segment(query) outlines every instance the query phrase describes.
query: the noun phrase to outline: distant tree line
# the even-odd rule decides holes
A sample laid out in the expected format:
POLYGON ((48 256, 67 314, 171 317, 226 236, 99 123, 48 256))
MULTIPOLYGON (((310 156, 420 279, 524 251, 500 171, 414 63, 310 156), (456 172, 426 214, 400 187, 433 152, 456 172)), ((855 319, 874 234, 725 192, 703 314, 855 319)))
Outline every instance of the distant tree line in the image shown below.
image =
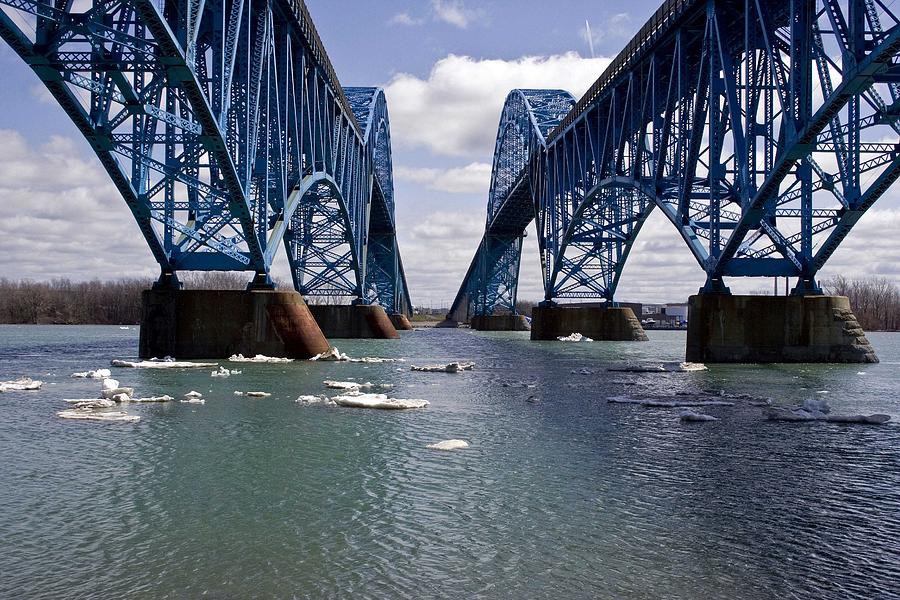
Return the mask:
POLYGON ((852 309, 863 329, 869 331, 900 331, 900 289, 897 285, 882 277, 875 277, 852 279, 839 275, 822 282, 823 288, 829 294, 845 296, 849 298, 852 309))
MULTIPOLYGON (((122 325, 139 323, 141 315, 141 292, 153 285, 153 279, 129 278, 107 281, 74 282, 65 278, 42 282, 26 280, 15 281, 0 277, 0 323, 13 324, 99 324, 122 325)), ((249 278, 247 274, 228 272, 199 272, 179 275, 186 289, 245 289, 249 278)))

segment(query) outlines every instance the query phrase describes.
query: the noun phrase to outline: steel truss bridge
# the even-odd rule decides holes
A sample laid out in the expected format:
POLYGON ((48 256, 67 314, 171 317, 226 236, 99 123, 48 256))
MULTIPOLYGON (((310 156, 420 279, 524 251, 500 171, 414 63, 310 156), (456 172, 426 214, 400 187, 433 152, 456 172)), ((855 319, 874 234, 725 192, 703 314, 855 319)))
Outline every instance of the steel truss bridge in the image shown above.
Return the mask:
POLYGON ((377 88, 341 88, 303 0, 0 0, 0 35, 33 70, 88 141, 130 209, 162 273, 159 283, 177 285, 177 271, 253 271, 255 286, 271 287, 270 268, 281 245, 286 249, 295 288, 306 296, 347 296, 364 303, 379 302, 389 313, 410 311, 409 296, 396 239, 389 119, 384 94, 377 88))
POLYGON ((857 222, 900 176, 900 25, 891 4, 878 0, 667 0, 578 102, 563 91, 515 90, 507 98, 496 143, 485 233, 451 310, 450 318, 461 322, 469 316, 514 313, 522 239, 531 220, 535 220, 547 304, 568 297, 613 302, 622 270, 643 224, 654 209, 662 210, 707 274, 703 292, 727 293, 725 277, 797 277, 794 294, 821 294, 815 276, 857 222))

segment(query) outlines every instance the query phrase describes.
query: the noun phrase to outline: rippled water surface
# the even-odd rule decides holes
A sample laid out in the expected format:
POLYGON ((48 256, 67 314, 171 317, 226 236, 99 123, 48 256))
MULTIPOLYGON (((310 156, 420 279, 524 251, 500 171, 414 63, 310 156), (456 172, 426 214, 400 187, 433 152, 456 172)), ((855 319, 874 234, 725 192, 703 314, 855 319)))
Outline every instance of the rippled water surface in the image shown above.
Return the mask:
POLYGON ((887 413, 900 422, 900 334, 871 334, 881 365, 713 366, 707 373, 615 374, 605 368, 623 362, 678 360, 683 355, 683 332, 650 332, 650 343, 531 343, 526 335, 433 330, 405 333, 400 341, 339 341, 338 347, 352 356, 404 357, 405 364, 244 364, 242 375, 212 379, 209 372, 114 369, 114 376, 142 396, 203 391, 208 403, 128 406, 143 419, 137 424, 73 422, 56 418, 65 398, 95 396, 99 382, 70 379, 71 372, 104 367, 110 359, 135 356, 138 331, 103 327, 0 327, 0 380, 26 374, 46 381, 43 391, 0 394, 0 598, 688 598, 900 598, 900 427, 766 422, 760 408, 738 399, 737 406, 709 408, 717 422, 680 423, 674 410, 607 403, 609 396, 660 397, 679 392, 749 394, 784 404, 825 397, 837 413, 887 413), (396 384, 392 396, 429 400, 425 410, 388 412, 296 404, 297 395, 323 393, 326 378, 396 384), (458 359, 476 361, 477 370, 454 375, 409 372, 409 365, 458 359), (427 444, 450 438, 466 438, 472 447, 455 453, 427 450, 427 444), (272 392, 265 400, 235 397, 234 390, 272 392))

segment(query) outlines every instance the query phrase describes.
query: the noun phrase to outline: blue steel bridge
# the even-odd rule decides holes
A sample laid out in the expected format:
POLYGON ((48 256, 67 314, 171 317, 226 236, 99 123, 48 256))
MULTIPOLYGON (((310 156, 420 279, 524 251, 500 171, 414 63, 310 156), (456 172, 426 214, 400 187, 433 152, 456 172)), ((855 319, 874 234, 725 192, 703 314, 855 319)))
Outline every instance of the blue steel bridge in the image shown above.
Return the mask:
POLYGON ((644 222, 657 209, 670 221, 707 276, 702 293, 728 293, 727 277, 795 277, 794 295, 821 294, 815 276, 858 221, 900 176, 900 29, 892 3, 875 0, 667 0, 579 101, 560 90, 513 90, 503 109, 496 145, 484 235, 448 317, 461 322, 472 316, 514 313, 523 238, 530 223, 535 222, 547 306, 561 299, 592 299, 613 305, 622 270, 644 222))
POLYGON ((295 288, 305 296, 344 296, 361 303, 379 303, 390 313, 408 313, 410 300, 396 238, 389 118, 383 90, 376 88, 342 88, 302 0, 0 0, 0 35, 33 70, 91 146, 124 199, 161 270, 160 286, 177 286, 178 271, 252 271, 254 287, 271 287, 270 266, 282 245, 286 251, 295 288))

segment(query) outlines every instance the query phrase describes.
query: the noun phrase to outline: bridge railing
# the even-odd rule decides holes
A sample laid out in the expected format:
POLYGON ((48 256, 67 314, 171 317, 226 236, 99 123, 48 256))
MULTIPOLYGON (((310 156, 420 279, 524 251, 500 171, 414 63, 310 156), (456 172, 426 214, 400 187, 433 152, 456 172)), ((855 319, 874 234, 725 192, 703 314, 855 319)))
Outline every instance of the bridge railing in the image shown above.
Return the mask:
POLYGON ((655 44, 659 37, 681 16, 699 0, 666 0, 622 51, 616 57, 593 85, 587 91, 558 126, 548 137, 548 144, 553 142, 577 120, 584 110, 592 104, 620 75, 629 71, 655 44))

